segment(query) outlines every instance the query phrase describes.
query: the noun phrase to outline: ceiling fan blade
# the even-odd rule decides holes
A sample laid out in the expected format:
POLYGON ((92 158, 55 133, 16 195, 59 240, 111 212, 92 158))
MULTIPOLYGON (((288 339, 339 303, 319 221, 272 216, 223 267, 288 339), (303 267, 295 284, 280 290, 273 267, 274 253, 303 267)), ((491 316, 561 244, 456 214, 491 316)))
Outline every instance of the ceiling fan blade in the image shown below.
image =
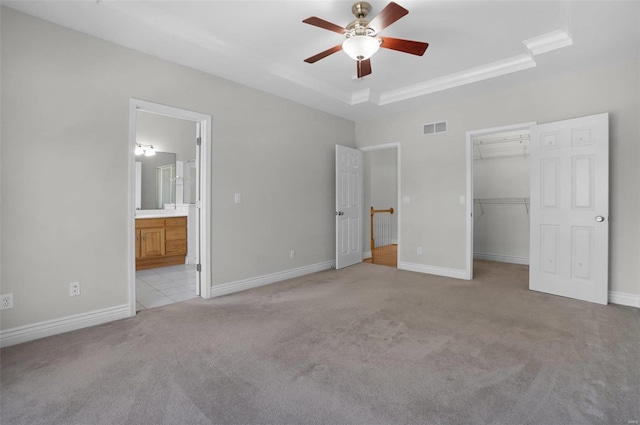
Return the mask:
POLYGON ((303 61, 309 63, 314 63, 321 59, 322 59, 332 54, 341 50, 342 50, 342 45, 340 44, 338 45, 333 47, 313 56, 308 58, 303 61))
POLYGON ((399 51, 415 55, 422 56, 430 44, 422 42, 400 39, 388 37, 379 37, 382 41, 380 47, 399 51))
POLYGON ((370 59, 368 59, 361 61, 357 61, 357 78, 361 78, 372 73, 371 64, 370 59))
POLYGON ((370 21, 368 27, 374 29, 378 33, 410 12, 406 9, 394 2, 390 2, 374 19, 370 21))
POLYGON ((331 31, 341 34, 341 35, 345 33, 346 29, 337 25, 317 17, 310 17, 302 21, 304 23, 325 29, 331 31))

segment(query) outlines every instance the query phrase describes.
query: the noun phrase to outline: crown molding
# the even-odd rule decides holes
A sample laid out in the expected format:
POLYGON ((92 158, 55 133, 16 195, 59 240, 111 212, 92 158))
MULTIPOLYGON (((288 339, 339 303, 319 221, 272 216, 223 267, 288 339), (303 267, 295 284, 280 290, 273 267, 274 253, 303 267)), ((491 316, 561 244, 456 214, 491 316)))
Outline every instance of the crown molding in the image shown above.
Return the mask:
POLYGON ((378 104, 382 105, 396 102, 480 81, 535 67, 536 63, 533 56, 573 45, 573 41, 565 31, 557 30, 552 32, 528 39, 523 42, 529 53, 509 58, 467 70, 398 89, 382 93, 378 104))
POLYGON ((528 39, 523 41, 523 43, 533 56, 548 52, 572 45, 573 41, 565 31, 561 30, 557 30, 552 32, 528 39))
POLYGON ((371 88, 368 88, 363 90, 357 91, 352 93, 351 98, 350 105, 354 105, 367 102, 370 101, 371 88))
POLYGON ((531 54, 523 54, 521 55, 473 68, 460 72, 451 74, 394 90, 385 92, 381 94, 379 104, 383 105, 401 101, 420 96, 468 84, 527 69, 537 66, 531 54))

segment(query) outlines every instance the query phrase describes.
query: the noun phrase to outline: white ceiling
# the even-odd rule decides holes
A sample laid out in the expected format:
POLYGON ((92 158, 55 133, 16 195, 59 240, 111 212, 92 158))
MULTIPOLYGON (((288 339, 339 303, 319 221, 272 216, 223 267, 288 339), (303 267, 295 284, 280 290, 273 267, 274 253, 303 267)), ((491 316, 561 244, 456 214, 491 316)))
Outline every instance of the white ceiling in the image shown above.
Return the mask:
MULTIPOLYGON (((367 119, 439 101, 449 96, 502 87, 524 79, 537 78, 577 67, 586 67, 639 56, 640 2, 495 1, 431 1, 397 0, 411 13, 382 31, 380 35, 428 42, 430 46, 423 58, 382 48, 371 58, 373 74, 359 80, 355 78, 356 63, 341 51, 313 64, 302 62, 308 57, 341 43, 342 38, 339 34, 301 23, 304 18, 316 16, 344 27, 354 18, 351 12, 352 1, 293 0, 283 1, 183 1, 141 1, 85 0, 81 1, 3 1, 2 4, 73 29, 283 97, 355 121, 367 119)), ((371 18, 386 6, 387 1, 372 1, 371 18)))

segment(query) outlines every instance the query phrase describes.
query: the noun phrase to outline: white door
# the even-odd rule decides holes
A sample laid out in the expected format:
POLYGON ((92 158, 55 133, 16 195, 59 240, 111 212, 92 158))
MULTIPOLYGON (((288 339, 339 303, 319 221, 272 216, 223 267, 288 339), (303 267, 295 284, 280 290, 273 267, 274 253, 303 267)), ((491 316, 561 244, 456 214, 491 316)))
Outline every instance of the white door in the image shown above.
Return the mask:
POLYGON ((608 113, 590 116, 531 127, 531 193, 530 274, 529 289, 607 305, 608 294, 608 113))
POLYGON ((362 230, 363 222, 362 218, 363 210, 362 204, 363 200, 363 175, 362 171, 363 153, 358 150, 336 145, 336 201, 335 205, 336 229, 336 269, 342 268, 362 262, 362 230))
MULTIPOLYGON (((201 210, 202 206, 201 195, 201 156, 202 132, 201 123, 196 123, 196 146, 195 169, 195 194, 191 193, 191 197, 195 202, 195 218, 194 222, 195 226, 194 239, 196 267, 196 295, 202 296, 202 288, 201 261, 202 250, 200 238, 201 218, 201 210)), ((188 176, 194 176, 190 171, 188 176)), ((192 186, 193 182, 189 184, 192 186)))

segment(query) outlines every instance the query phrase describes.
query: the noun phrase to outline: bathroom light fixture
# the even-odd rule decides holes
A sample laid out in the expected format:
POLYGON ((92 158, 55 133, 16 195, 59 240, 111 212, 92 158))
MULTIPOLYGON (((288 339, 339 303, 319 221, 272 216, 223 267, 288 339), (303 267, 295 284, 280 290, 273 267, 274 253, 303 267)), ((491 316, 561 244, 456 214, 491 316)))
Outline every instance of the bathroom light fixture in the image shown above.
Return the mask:
POLYGON ((136 142, 136 146, 134 152, 136 156, 142 155, 149 156, 154 156, 156 153, 154 147, 151 145, 144 145, 136 142))

